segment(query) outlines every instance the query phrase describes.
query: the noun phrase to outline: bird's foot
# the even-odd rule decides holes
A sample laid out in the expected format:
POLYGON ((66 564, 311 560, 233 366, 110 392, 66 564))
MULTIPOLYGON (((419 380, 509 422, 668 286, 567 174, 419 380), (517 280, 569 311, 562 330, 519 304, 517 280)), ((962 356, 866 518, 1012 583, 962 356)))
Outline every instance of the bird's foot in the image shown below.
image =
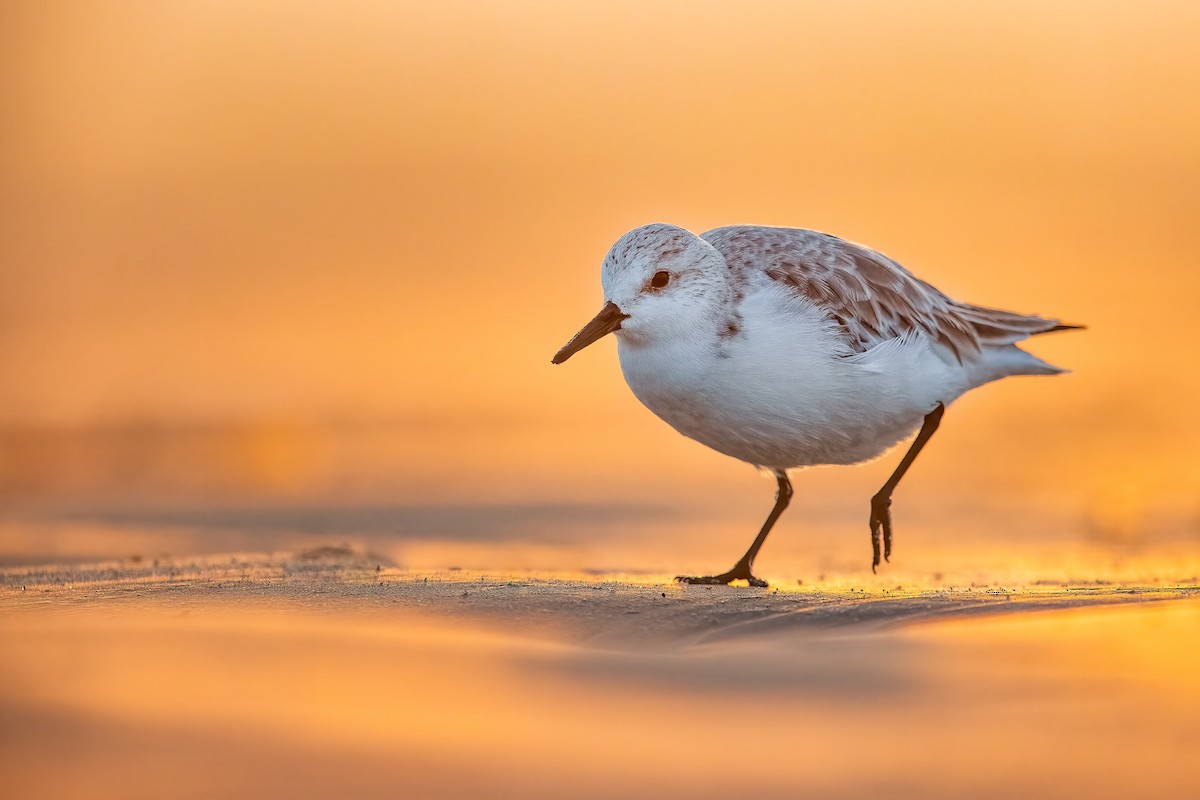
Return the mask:
POLYGON ((892 526, 890 510, 891 500, 889 496, 878 494, 871 498, 871 513, 869 521, 873 554, 872 567, 873 574, 881 562, 881 534, 882 536, 882 550, 883 560, 890 561, 890 555, 892 547, 892 526))
POLYGON ((751 572, 749 566, 740 563, 732 569, 719 575, 711 576, 676 576, 675 581, 691 585, 727 585, 736 580, 746 580, 750 587, 767 588, 768 584, 765 580, 755 577, 751 572))

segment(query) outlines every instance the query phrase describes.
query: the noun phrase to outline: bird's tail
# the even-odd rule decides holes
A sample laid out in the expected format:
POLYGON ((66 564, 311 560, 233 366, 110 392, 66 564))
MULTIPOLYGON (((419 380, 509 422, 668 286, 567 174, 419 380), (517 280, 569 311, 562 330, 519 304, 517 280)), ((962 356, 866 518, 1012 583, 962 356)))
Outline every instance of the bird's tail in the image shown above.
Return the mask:
POLYGON ((986 346, 982 348, 978 359, 970 365, 970 381, 973 386, 979 386, 1005 377, 1025 375, 1054 375, 1063 374, 1070 371, 1046 362, 1034 355, 1014 345, 986 346))
POLYGON ((958 312, 976 330, 981 346, 981 357, 976 366, 976 380, 981 383, 1017 375, 1058 375, 1069 371, 1050 364, 1017 346, 1016 343, 1030 337, 1059 331, 1082 330, 1084 326, 1066 324, 1058 320, 1032 315, 1025 315, 977 306, 963 305, 958 312))
POLYGON ((1050 333, 1062 331, 1079 330, 1086 330, 1087 326, 1058 323, 1047 330, 1037 332, 1032 335, 1040 335, 1046 333, 1050 333))
POLYGON ((1056 319, 1050 319, 1035 315, 1027 315, 963 303, 958 303, 955 310, 957 316, 972 328, 983 346, 997 346, 1010 345, 1032 336, 1059 331, 1082 329, 1084 326, 1065 324, 1056 319))

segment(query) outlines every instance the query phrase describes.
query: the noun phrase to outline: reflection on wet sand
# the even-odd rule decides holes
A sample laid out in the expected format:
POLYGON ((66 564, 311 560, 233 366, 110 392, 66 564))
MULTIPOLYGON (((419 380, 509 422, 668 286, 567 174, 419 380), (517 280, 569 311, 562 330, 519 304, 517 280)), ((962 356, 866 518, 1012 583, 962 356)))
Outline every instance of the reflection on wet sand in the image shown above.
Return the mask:
POLYGON ((1194 587, 1054 587, 883 590, 794 585, 788 591, 687 587, 641 578, 403 572, 327 550, 307 559, 234 557, 173 564, 5 571, 0 620, 4 773, 19 797, 292 796, 357 793, 442 797, 648 796, 681 791, 703 797, 751 791, 763 796, 1011 797, 1015 794, 1114 797, 1187 790, 1192 781, 1188 756, 1200 743, 1200 607, 1194 587))

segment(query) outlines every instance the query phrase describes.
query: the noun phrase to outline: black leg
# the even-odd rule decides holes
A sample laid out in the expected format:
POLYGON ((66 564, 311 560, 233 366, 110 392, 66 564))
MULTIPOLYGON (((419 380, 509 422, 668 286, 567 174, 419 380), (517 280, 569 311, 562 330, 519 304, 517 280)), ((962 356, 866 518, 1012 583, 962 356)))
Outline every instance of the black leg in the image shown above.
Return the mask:
POLYGON ((710 585, 724 585, 739 579, 747 580, 751 586, 766 588, 767 582, 752 575, 753 562, 771 529, 788 505, 794 492, 785 471, 775 471, 778 487, 774 506, 753 543, 733 568, 725 573, 713 576, 677 576, 676 580, 683 583, 710 585))
POLYGON ((921 450, 938 428, 945 410, 944 404, 938 403, 934 409, 925 416, 922 426, 914 441, 896 469, 886 483, 871 499, 870 525, 873 554, 872 571, 875 572, 880 563, 880 535, 882 530, 883 544, 883 559, 890 560, 892 541, 892 528, 890 510, 892 493, 921 450))

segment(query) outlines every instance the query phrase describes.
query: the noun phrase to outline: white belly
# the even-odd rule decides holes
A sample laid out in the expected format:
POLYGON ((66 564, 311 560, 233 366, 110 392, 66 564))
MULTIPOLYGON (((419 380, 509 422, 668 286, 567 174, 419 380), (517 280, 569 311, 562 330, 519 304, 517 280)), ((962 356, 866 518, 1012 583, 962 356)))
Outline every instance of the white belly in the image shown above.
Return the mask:
POLYGON ((892 342, 865 354, 847 358, 838 355, 836 339, 821 318, 799 319, 793 315, 778 321, 760 314, 758 324, 725 342, 680 342, 670 346, 640 346, 622 341, 619 350, 622 369, 630 388, 643 404, 682 434, 727 455, 757 465, 777 469, 828 464, 850 464, 872 459, 913 433, 937 402, 948 404, 967 388, 961 372, 934 355, 922 341, 892 342))

